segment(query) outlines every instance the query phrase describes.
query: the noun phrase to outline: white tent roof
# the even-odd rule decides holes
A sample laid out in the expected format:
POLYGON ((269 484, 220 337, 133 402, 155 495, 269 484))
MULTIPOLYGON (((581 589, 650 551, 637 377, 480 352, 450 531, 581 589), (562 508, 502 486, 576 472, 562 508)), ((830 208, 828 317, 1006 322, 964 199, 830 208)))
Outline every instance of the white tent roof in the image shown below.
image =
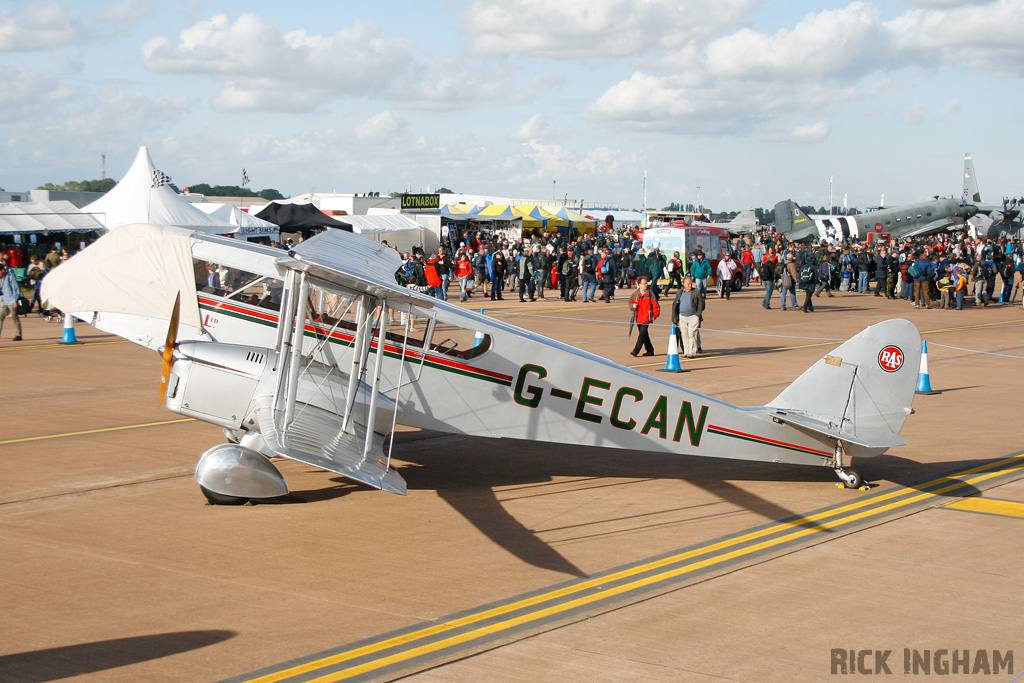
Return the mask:
POLYGON ((142 145, 135 160, 123 179, 101 198, 84 207, 83 211, 91 214, 109 229, 132 223, 152 223, 190 228, 209 233, 221 234, 232 230, 224 230, 225 224, 195 208, 178 196, 166 183, 154 188, 154 166, 147 148, 142 145))
POLYGON ((373 215, 354 215, 336 216, 337 219, 353 226, 353 232, 362 234, 369 233, 390 233, 424 229, 421 225, 407 216, 400 214, 375 214, 373 215))
POLYGON ((92 217, 84 213, 68 200, 45 202, 12 202, 0 203, 0 234, 56 232, 66 232, 103 231, 104 226, 92 217))
POLYGON ((278 226, 241 210, 238 206, 228 203, 206 202, 194 202, 189 204, 214 218, 219 222, 226 225, 234 226, 233 230, 226 231, 246 238, 260 236, 266 236, 276 240, 279 239, 280 231, 278 226))

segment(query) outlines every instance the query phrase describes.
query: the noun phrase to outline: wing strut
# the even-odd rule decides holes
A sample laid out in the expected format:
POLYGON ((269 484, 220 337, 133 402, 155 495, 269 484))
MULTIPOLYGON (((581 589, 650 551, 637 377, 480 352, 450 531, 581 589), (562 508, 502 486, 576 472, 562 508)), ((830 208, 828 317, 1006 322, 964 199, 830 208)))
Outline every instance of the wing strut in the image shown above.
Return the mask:
MULTIPOLYGON (((386 299, 380 299, 380 312, 377 318, 378 333, 377 338, 377 352, 375 361, 370 400, 366 422, 366 435, 363 453, 363 459, 367 458, 371 450, 374 422, 377 408, 382 370, 385 355, 386 311, 386 299)), ((366 337, 369 339, 369 332, 366 337)))
MULTIPOLYGON (((403 341, 401 349, 399 371, 395 393, 395 401, 396 405, 400 405, 400 397, 402 386, 408 340, 411 315, 405 317, 404 332, 403 341)), ((397 416, 398 412, 396 409, 393 413, 392 425, 390 433, 385 467, 389 469, 393 448, 395 427, 397 423, 397 416)))
POLYGON ((351 422, 351 415, 362 373, 363 353, 366 342, 369 315, 367 310, 365 294, 358 297, 356 316, 356 328, 353 341, 353 355, 349 373, 349 380, 347 390, 346 400, 341 431, 347 433, 351 422))

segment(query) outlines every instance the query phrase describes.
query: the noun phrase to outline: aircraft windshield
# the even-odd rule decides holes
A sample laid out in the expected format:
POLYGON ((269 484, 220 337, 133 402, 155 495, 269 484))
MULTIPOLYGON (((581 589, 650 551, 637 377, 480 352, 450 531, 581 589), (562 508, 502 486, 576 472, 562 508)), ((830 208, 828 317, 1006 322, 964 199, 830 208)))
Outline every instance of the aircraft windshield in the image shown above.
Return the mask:
POLYGON ((279 310, 283 285, 280 280, 211 262, 195 259, 193 261, 197 291, 264 308, 279 310))

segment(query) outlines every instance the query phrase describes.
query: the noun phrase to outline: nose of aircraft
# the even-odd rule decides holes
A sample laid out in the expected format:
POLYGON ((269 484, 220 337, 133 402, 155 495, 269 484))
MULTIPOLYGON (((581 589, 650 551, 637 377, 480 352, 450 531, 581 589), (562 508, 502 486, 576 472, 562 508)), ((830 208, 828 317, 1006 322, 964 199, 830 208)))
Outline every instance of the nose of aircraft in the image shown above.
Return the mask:
POLYGON ((955 216, 965 220, 970 218, 977 214, 979 210, 977 206, 972 204, 964 204, 959 207, 955 213, 955 216))

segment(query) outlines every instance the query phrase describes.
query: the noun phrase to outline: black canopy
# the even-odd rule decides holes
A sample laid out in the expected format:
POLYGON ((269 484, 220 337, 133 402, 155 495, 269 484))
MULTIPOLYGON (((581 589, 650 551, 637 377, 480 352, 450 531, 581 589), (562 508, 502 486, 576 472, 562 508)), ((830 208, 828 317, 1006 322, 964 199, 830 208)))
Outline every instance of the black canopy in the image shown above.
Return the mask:
POLYGON ((300 204, 271 202, 255 216, 279 226, 284 232, 300 232, 306 237, 325 228, 335 228, 352 232, 353 228, 350 224, 335 219, 323 213, 312 204, 306 203, 300 204))

